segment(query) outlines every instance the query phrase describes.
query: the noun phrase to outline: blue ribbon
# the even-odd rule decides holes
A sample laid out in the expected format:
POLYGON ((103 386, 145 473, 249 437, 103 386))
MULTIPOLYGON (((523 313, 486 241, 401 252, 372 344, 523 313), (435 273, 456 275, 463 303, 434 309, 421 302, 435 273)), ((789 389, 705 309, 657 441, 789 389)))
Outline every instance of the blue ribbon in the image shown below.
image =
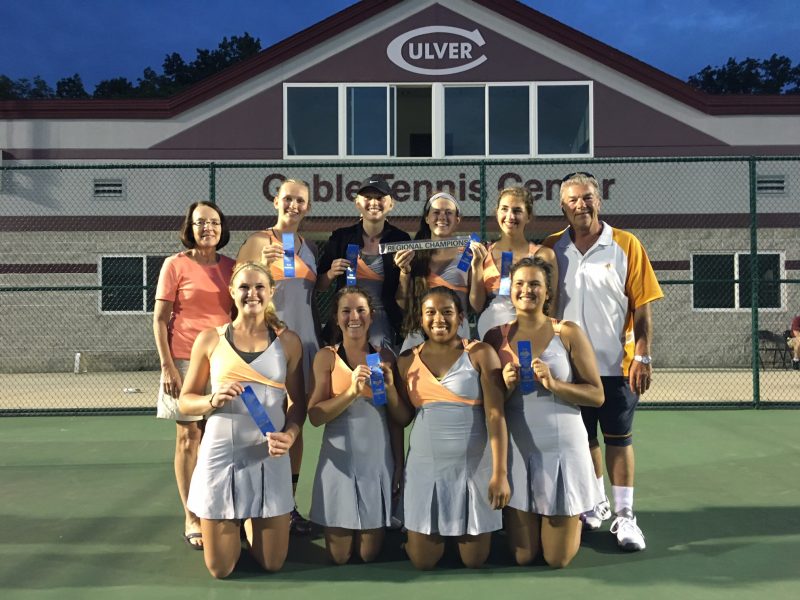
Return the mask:
POLYGON ((358 244, 348 244, 346 251, 346 259, 349 261, 350 265, 347 269, 346 276, 346 286, 354 286, 357 282, 356 278, 358 255, 359 257, 360 248, 358 244))
MULTIPOLYGON (((457 268, 463 272, 467 272, 469 270, 473 256, 473 253, 470 247, 470 243, 467 244, 462 254, 459 262, 457 268)), ((479 242, 480 238, 478 234, 472 233, 470 236, 470 241, 479 242)))
POLYGON ((523 394, 529 394, 536 391, 536 384, 532 366, 532 350, 530 341, 518 341, 518 355, 520 363, 520 387, 523 394))
POLYGON ((373 404, 375 407, 387 404, 384 378, 381 366, 380 353, 373 353, 367 355, 366 359, 367 365, 370 369, 371 373, 370 378, 370 385, 372 390, 373 404))
POLYGON ((501 276, 500 287, 498 293, 501 296, 510 296, 510 271, 513 261, 513 252, 502 252, 501 261, 501 276))
POLYGON ((294 242, 294 233, 282 233, 283 253, 283 272, 285 278, 295 278, 295 264, 294 259, 295 255, 294 242))
POLYGON ((265 409, 258 399, 250 385, 244 387, 241 397, 252 418, 264 436, 271 432, 275 432, 276 430, 265 409))

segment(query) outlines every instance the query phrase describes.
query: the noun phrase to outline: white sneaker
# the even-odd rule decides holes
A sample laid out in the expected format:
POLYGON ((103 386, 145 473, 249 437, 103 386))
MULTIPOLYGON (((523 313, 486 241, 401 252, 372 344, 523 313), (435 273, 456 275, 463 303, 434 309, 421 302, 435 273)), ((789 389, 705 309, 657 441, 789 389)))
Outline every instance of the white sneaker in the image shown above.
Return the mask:
POLYGON ((583 523, 583 529, 586 530, 593 531, 599 529, 604 521, 608 520, 612 515, 608 499, 606 498, 595 506, 594 508, 580 515, 580 518, 583 523))
POLYGON ((619 547, 627 551, 640 551, 646 548, 645 540, 642 531, 637 525, 636 518, 630 510, 626 509, 622 513, 617 514, 610 528, 611 533, 616 536, 619 547))

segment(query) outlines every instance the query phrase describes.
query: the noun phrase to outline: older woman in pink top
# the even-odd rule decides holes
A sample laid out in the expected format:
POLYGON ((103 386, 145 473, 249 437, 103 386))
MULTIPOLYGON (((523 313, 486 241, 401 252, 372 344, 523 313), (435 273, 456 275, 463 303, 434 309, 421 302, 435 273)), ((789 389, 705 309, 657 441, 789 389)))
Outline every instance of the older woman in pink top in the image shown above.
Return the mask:
POLYGON ((186 506, 189 485, 195 466, 202 433, 203 417, 182 414, 177 405, 195 339, 201 331, 228 323, 231 317, 232 299, 228 289, 234 265, 233 260, 216 252, 226 245, 230 236, 223 214, 217 206, 209 202, 202 201, 191 204, 186 213, 179 237, 187 250, 167 258, 163 264, 157 285, 153 324, 154 336, 161 363, 161 375, 157 414, 158 418, 176 420, 177 428, 174 468, 179 493, 185 513, 184 540, 194 549, 203 550, 199 519, 186 506))

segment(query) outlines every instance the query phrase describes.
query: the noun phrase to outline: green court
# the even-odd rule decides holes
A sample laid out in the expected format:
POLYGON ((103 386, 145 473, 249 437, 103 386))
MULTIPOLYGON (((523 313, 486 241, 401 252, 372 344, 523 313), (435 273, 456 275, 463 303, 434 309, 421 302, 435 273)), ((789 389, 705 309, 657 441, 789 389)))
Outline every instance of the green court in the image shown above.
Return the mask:
MULTIPOLYGON (((746 598, 793 599, 800 596, 800 411, 788 410, 641 411, 636 418, 637 488, 635 508, 649 547, 640 554, 621 553, 607 530, 585 535, 579 555, 566 570, 552 571, 545 567, 511 567, 502 536, 497 536, 488 565, 477 572, 460 567, 451 552, 435 572, 417 573, 402 554, 400 533, 391 534, 378 563, 329 567, 321 539, 294 538, 285 569, 276 575, 261 573, 250 559, 244 557, 231 580, 213 581, 204 567, 201 553, 190 550, 181 539, 183 521, 172 471, 174 424, 140 416, 2 418, 0 441, 0 587, 4 599, 274 598, 276 593, 294 599, 380 598, 584 598, 594 600, 636 598, 746 598)), ((301 512, 307 513, 320 431, 306 424, 306 456, 299 494, 301 512)))

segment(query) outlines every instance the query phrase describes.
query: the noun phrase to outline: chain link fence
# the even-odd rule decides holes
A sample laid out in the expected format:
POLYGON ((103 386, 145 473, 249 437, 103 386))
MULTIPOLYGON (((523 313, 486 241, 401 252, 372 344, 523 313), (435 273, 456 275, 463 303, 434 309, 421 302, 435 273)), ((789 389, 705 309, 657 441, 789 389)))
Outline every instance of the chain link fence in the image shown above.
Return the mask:
MULTIPOLYGON (((0 271, 0 332, 0 414, 153 412, 160 373, 152 332, 155 287, 163 258, 182 250, 177 234, 187 205, 205 198, 216 202, 228 217, 232 241, 221 252, 233 257, 250 232, 272 226, 276 213, 271 200, 284 177, 304 179, 311 185, 311 209, 300 232, 322 248, 333 229, 354 223, 358 215, 351 201, 364 176, 379 175, 390 182, 396 201, 389 220, 414 235, 427 197, 437 190, 450 191, 461 201, 462 232, 478 232, 485 241, 499 237, 494 212, 499 188, 524 184, 534 193, 536 216, 527 231, 537 241, 566 226, 558 204, 561 176, 574 171, 592 172, 601 184, 601 217, 610 224, 633 232, 644 243, 666 296, 654 305, 654 384, 641 401, 651 407, 732 407, 795 406, 797 381, 785 335, 793 316, 800 311, 800 246, 797 233, 800 222, 800 157, 724 157, 687 159, 623 159, 583 161, 297 162, 252 163, 8 165, 0 167, 0 200, 3 208, 0 271)), ((323 319, 328 315, 329 295, 317 297, 323 319)))

